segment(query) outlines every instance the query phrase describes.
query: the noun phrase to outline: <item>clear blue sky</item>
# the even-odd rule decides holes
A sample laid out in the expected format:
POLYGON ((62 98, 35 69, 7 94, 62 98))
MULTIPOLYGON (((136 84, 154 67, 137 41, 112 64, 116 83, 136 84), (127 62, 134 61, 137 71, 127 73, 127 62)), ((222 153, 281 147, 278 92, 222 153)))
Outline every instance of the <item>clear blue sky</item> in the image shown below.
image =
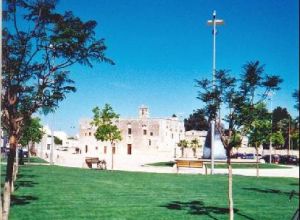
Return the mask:
POLYGON ((291 95, 299 86, 299 0, 254 0, 250 1, 236 0, 189 0, 185 1, 177 0, 60 0, 57 8, 61 11, 70 10, 84 20, 95 20, 99 23, 96 31, 98 38, 106 38, 107 55, 116 62, 115 67, 104 63, 96 65, 91 69, 77 65, 71 68, 72 76, 76 83, 77 92, 67 95, 67 99, 61 103, 60 107, 55 114, 42 117, 44 123, 51 125, 53 120, 55 129, 61 129, 71 133, 77 133, 79 119, 93 116, 91 109, 97 105, 101 107, 106 103, 110 103, 121 117, 136 117, 139 105, 144 104, 150 108, 150 114, 154 117, 169 116, 175 113, 187 117, 193 110, 203 107, 202 103, 196 99, 197 94, 194 79, 211 77, 212 57, 212 30, 206 24, 207 19, 211 19, 213 9, 217 10, 217 17, 225 19, 225 25, 218 28, 217 43, 217 69, 230 69, 235 76, 240 75, 242 65, 249 61, 258 60, 265 65, 265 73, 280 75, 284 80, 281 90, 275 94, 272 107, 281 106, 286 107, 293 116, 298 115, 293 106, 295 102, 291 95))

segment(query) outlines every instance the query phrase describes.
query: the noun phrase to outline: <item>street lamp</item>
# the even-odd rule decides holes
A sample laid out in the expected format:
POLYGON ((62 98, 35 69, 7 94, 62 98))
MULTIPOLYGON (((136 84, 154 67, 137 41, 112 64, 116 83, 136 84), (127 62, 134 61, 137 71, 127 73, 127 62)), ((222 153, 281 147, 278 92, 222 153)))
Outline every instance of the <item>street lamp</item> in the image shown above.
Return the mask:
POLYGON ((270 158, 269 156, 269 162, 271 165, 272 161, 272 135, 273 119, 273 115, 272 96, 276 93, 274 93, 271 91, 267 94, 270 98, 270 106, 271 110, 270 108, 271 116, 271 133, 270 137, 269 150, 270 156, 269 154, 270 158))
MULTIPOLYGON (((54 151, 53 153, 54 149, 54 112, 52 116, 52 120, 51 137, 51 141, 50 158, 50 165, 53 165, 54 164, 53 157, 54 151)), ((51 70, 49 71, 53 72, 55 71, 54 64, 55 60, 53 59, 55 58, 53 54, 53 52, 55 49, 53 44, 50 44, 49 47, 51 51, 52 49, 52 61, 51 70)))
MULTIPOLYGON (((217 33, 216 26, 219 25, 223 25, 224 23, 224 21, 220 19, 216 19, 216 10, 214 10, 213 13, 213 18, 212 20, 208 20, 207 23, 208 25, 213 26, 213 64, 212 68, 213 82, 213 92, 215 89, 215 83, 216 65, 216 31, 217 33)), ((215 173, 214 172, 214 143, 215 125, 215 118, 213 118, 210 123, 211 125, 211 174, 215 173)))

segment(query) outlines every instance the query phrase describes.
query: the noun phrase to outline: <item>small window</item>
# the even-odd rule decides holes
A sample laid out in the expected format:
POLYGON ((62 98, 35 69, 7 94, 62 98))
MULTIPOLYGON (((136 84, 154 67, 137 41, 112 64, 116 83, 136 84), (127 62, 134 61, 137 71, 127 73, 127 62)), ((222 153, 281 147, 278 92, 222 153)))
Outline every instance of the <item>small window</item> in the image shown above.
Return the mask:
POLYGON ((47 150, 51 150, 50 149, 51 144, 47 144, 47 150))
POLYGON ((104 146, 104 154, 108 153, 107 152, 107 146, 104 146))
POLYGON ((112 154, 115 154, 116 152, 116 147, 112 147, 112 154))
POLYGON ((144 135, 147 135, 147 130, 144 129, 143 132, 144 135))
POLYGON ((150 136, 153 136, 153 132, 150 132, 150 136))
POLYGON ((93 133, 89 132, 89 136, 93 135, 91 134, 93 133))
POLYGON ((132 133, 132 129, 130 128, 128 128, 128 135, 131 135, 132 133))
POLYGON ((149 138, 149 146, 151 146, 151 140, 149 138))
POLYGON ((95 150, 98 150, 98 147, 96 145, 95 150))
POLYGON ((85 153, 89 152, 88 151, 88 145, 85 145, 85 153))
POLYGON ((173 132, 171 135, 172 139, 174 138, 173 132))

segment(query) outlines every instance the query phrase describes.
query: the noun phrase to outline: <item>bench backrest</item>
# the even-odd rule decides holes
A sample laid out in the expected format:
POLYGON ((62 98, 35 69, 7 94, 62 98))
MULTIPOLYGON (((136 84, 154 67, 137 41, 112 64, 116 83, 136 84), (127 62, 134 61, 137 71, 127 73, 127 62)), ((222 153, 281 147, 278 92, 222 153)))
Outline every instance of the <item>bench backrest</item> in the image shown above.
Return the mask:
POLYGON ((203 163, 202 161, 192 160, 191 161, 187 160, 177 160, 176 163, 177 167, 186 167, 197 168, 201 168, 203 167, 203 163))

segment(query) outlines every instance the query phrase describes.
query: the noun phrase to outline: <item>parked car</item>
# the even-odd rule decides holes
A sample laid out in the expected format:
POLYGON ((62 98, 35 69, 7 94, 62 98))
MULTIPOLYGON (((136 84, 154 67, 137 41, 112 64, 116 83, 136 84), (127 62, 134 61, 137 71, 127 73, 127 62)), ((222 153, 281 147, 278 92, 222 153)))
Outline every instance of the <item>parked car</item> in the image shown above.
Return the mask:
MULTIPOLYGON (((272 160, 271 161, 272 163, 276 163, 276 164, 280 162, 280 158, 279 155, 275 154, 273 155, 272 156, 272 160)), ((261 158, 264 159, 266 163, 270 163, 270 155, 265 155, 261 158)))
POLYGON ((240 159, 244 159, 245 158, 245 154, 241 153, 236 153, 232 155, 231 158, 240 159))
POLYGON ((281 155, 280 158, 280 163, 285 164, 299 165, 299 158, 296 157, 298 156, 292 155, 281 155))
POLYGON ((253 153, 250 153, 245 155, 245 159, 254 159, 255 157, 253 153))

